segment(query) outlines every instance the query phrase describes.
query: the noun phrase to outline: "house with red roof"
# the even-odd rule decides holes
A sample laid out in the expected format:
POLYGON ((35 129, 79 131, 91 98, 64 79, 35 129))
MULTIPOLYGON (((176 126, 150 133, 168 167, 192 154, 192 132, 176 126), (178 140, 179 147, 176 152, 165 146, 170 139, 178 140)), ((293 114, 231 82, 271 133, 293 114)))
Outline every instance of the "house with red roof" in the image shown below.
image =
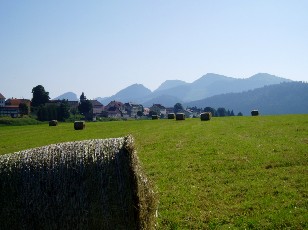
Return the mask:
POLYGON ((13 98, 9 98, 11 99, 7 99, 5 102, 5 106, 8 107, 13 107, 17 108, 18 107, 19 109, 19 105, 22 104, 26 104, 28 108, 28 114, 30 113, 31 105, 31 101, 27 99, 21 99, 13 98))
POLYGON ((18 117, 19 113, 19 106, 11 105, 6 105, 5 100, 6 99, 0 92, 0 116, 5 116, 18 117))
POLYGON ((21 103, 26 104, 28 108, 28 112, 30 113, 31 103, 31 101, 27 99, 22 99, 12 98, 5 100, 6 99, 0 92, 0 116, 6 116, 17 117, 20 115, 20 111, 19 107, 21 103))

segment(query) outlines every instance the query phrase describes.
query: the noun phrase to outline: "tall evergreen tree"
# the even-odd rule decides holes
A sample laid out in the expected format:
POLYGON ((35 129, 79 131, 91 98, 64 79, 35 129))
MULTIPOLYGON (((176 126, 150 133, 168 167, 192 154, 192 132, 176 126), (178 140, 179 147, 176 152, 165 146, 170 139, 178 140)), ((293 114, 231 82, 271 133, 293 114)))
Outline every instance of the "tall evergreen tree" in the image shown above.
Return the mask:
POLYGON ((80 97, 80 102, 82 102, 86 100, 86 95, 85 97, 84 93, 83 91, 80 97))
POLYGON ((88 100, 86 98, 83 92, 82 93, 80 97, 80 102, 78 108, 78 109, 80 113, 80 114, 84 115, 87 120, 91 120, 93 117, 92 103, 88 100))

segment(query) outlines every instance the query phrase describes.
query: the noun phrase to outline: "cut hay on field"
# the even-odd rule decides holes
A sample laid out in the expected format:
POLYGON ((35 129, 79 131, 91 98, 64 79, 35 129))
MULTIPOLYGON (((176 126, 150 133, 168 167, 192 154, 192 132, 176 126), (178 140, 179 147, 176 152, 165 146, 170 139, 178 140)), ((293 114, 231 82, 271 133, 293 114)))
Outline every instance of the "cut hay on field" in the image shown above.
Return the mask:
POLYGON ((49 126, 57 126, 58 125, 58 121, 56 120, 52 120, 50 121, 49 122, 49 126))
POLYGON ((152 187, 142 170, 134 146, 134 139, 130 136, 111 139, 99 139, 55 144, 0 156, 0 217, 1 229, 104 229, 154 229, 156 225, 157 199, 152 187))
POLYGON ((211 119, 212 115, 212 113, 210 112, 205 112, 200 114, 201 121, 207 121, 211 119))
POLYGON ((177 113, 176 116, 176 120, 185 120, 185 114, 183 113, 177 113))
POLYGON ((257 110, 252 110, 251 113, 252 116, 258 116, 259 115, 259 111, 257 110))
POLYGON ((157 120, 158 119, 158 115, 152 115, 152 120, 157 120))
POLYGON ((168 119, 174 119, 175 118, 175 114, 173 113, 169 113, 168 115, 168 119))
POLYGON ((77 130, 83 130, 85 127, 85 122, 83 121, 75 121, 74 124, 74 129, 77 130))

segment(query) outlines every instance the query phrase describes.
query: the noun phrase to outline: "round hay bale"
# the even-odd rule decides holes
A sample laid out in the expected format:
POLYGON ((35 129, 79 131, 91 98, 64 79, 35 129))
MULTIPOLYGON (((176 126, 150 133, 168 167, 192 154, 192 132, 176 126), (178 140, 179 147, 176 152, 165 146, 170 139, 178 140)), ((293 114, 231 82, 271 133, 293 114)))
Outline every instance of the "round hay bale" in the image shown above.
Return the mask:
POLYGON ((49 126, 57 126, 58 125, 58 121, 56 120, 52 120, 50 121, 49 122, 49 126))
POLYGON ((83 130, 85 127, 85 122, 83 121, 75 121, 74 124, 74 129, 77 130, 83 130))
POLYGON ((207 121, 211 119, 212 115, 212 113, 210 112, 203 112, 205 113, 201 113, 200 116, 201 121, 207 121))
POLYGON ((4 155, 0 156, 0 202, 1 206, 0 213, 1 229, 49 229, 53 230, 60 229, 154 229, 156 225, 157 199, 151 183, 146 177, 141 167, 134 145, 134 139, 130 136, 120 138, 88 140, 55 144, 4 155))
POLYGON ((168 119, 175 119, 175 114, 173 113, 169 113, 168 115, 168 119))
POLYGON ((152 115, 152 120, 157 120, 158 119, 158 115, 152 115))
POLYGON ((252 110, 251 113, 252 116, 258 116, 259 115, 259 111, 257 110, 252 110))
POLYGON ((183 113, 177 113, 176 116, 176 120, 185 120, 185 114, 183 113))

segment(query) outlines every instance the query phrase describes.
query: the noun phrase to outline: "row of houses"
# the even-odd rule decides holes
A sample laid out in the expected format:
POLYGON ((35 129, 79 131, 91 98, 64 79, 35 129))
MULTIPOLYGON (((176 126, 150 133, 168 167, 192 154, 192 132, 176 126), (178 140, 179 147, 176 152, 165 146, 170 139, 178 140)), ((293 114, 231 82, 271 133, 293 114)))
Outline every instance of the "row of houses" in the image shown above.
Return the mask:
MULTIPOLYGON (((92 106, 93 117, 100 117, 105 116, 103 117, 120 118, 130 118, 130 117, 134 118, 140 116, 145 116, 149 115, 150 111, 152 111, 161 116, 165 116, 169 113, 173 112, 173 108, 166 108, 163 106, 159 104, 152 104, 154 105, 148 108, 145 108, 140 104, 128 102, 127 103, 123 103, 119 101, 114 100, 105 106, 98 101, 96 100, 88 100, 91 102, 92 106)), ((69 105, 71 110, 73 109, 77 109, 80 102, 76 101, 66 101, 69 105)), ((48 103, 50 104, 54 104, 56 103, 60 104, 62 102, 59 100, 52 100, 48 103)))
POLYGON ((31 101, 27 99, 23 99, 11 98, 6 100, 6 99, 0 92, 0 116, 5 116, 18 117, 20 114, 20 104, 24 104, 27 105, 28 111, 29 114, 30 110, 31 101))
MULTIPOLYGON (((102 116, 116 118, 120 118, 122 117, 127 118, 132 117, 145 116, 149 115, 151 111, 158 115, 162 117, 166 117, 169 113, 173 113, 174 111, 173 107, 167 108, 160 104, 153 104, 150 108, 145 108, 140 104, 128 102, 129 103, 124 103, 117 101, 112 101, 107 105, 105 106, 96 100, 88 100, 91 102, 93 110, 93 117, 98 117, 102 116)), ((20 103, 25 103, 28 107, 30 113, 31 101, 27 99, 15 99, 17 98, 6 99, 0 92, 0 116, 7 116, 18 117, 20 114, 19 107, 20 103)), ((67 101, 71 111, 77 111, 78 109, 79 101, 67 101)), ((193 111, 188 110, 184 110, 179 112, 185 113, 186 117, 191 117, 195 115, 193 111)), ((48 104, 60 104, 62 100, 51 100, 48 104)))
MULTIPOLYGON (((172 107, 166 107, 160 104, 154 104, 150 107, 149 108, 145 108, 141 105, 140 104, 128 103, 124 103, 124 104, 118 101, 111 101, 108 105, 104 107, 105 114, 106 113, 108 113, 108 117, 136 117, 141 115, 146 116, 153 112, 161 117, 166 117, 170 113, 174 113, 174 108, 172 107)), ((189 109, 183 109, 182 111, 178 111, 178 112, 185 113, 186 117, 190 117, 199 116, 200 112, 198 109, 198 111, 189 109)))

